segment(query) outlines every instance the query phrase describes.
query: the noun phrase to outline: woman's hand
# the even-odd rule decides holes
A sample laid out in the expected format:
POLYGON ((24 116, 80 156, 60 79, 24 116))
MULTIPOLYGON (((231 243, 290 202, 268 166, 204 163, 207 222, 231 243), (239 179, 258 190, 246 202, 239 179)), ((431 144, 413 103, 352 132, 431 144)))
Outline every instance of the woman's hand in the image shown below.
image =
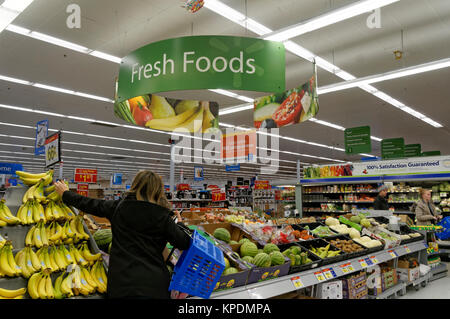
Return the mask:
POLYGON ((182 222, 182 217, 181 219, 180 211, 175 210, 174 213, 175 214, 177 218, 177 222, 182 222))
POLYGON ((63 182, 61 181, 57 181, 55 184, 55 190, 61 197, 65 191, 69 190, 67 185, 63 182))

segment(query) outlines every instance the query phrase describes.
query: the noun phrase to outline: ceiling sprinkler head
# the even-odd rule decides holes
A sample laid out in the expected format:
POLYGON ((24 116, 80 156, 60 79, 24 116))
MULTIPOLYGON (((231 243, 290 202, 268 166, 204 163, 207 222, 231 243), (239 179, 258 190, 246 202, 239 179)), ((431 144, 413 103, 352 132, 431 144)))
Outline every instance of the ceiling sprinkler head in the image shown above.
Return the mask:
POLYGON ((403 55, 403 51, 397 50, 395 52, 394 50, 394 55, 396 60, 398 60, 402 59, 403 55))

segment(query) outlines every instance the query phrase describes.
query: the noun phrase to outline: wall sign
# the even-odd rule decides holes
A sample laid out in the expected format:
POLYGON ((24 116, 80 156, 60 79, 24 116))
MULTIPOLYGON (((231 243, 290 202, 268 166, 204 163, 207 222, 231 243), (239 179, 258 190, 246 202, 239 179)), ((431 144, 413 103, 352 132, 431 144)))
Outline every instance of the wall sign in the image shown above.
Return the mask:
POLYGON ((349 128, 344 131, 345 144, 345 148, 346 154, 350 154, 369 153, 372 151, 371 146, 371 131, 369 126, 363 126, 361 127, 349 128))
POLYGON ((76 168, 75 171, 74 178, 74 182, 79 183, 95 183, 97 182, 97 178, 98 172, 96 169, 90 169, 76 168))
POLYGON ((401 158, 405 156, 404 153, 404 149, 405 145, 404 142, 404 138, 392 138, 390 139, 385 139, 381 141, 381 146, 382 158, 384 159, 401 158))
POLYGON ((227 173, 229 171, 240 171, 240 164, 236 164, 238 165, 226 165, 226 169, 227 173))
POLYGON ((194 181, 203 181, 204 179, 204 174, 203 167, 199 166, 194 166, 194 181))
POLYGON ((115 185, 121 185, 122 183, 122 175, 123 177, 122 173, 114 173, 113 176, 112 184, 115 185))
POLYGON ((146 94, 179 90, 223 89, 256 91, 265 92, 279 92, 285 90, 285 49, 282 43, 247 37, 221 36, 189 36, 164 40, 152 43, 138 49, 122 59, 118 80, 117 103, 125 100, 146 94))
POLYGON ((405 145, 404 150, 404 156, 407 157, 415 157, 422 156, 421 148, 421 144, 408 144, 410 145, 405 145))
POLYGON ((83 196, 86 196, 87 198, 88 194, 89 184, 77 184, 77 193, 83 196))
POLYGON ((61 150, 60 146, 61 136, 61 132, 58 132, 46 138, 45 143, 45 160, 46 166, 47 168, 61 161, 61 150))
POLYGON ((45 154, 45 142, 48 135, 49 120, 44 120, 42 121, 37 122, 36 126, 36 130, 35 151, 35 155, 40 155, 45 154))
POLYGON ((269 182, 270 181, 256 180, 254 185, 254 189, 256 190, 265 189, 269 189, 271 188, 269 182))
POLYGON ((15 172, 18 171, 23 171, 23 166, 22 164, 10 163, 0 163, 0 174, 3 175, 15 175, 15 172))

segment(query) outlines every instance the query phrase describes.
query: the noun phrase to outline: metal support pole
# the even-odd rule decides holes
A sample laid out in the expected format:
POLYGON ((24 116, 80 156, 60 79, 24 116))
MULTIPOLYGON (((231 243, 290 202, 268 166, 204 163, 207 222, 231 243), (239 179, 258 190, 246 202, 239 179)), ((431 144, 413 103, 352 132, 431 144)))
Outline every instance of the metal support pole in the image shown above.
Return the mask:
POLYGON ((59 167, 59 180, 61 180, 62 182, 63 178, 63 161, 61 161, 59 167))
POLYGON ((170 192, 172 192, 174 191, 174 187, 175 181, 174 183, 175 171, 174 159, 175 153, 175 146, 172 142, 170 149, 170 155, 171 153, 170 160, 170 192))
POLYGON ((301 177, 300 174, 300 160, 297 160, 297 182, 300 182, 301 177))
POLYGON ((297 184, 295 187, 295 198, 296 208, 299 214, 300 218, 303 218, 302 199, 302 188, 301 184, 297 184))

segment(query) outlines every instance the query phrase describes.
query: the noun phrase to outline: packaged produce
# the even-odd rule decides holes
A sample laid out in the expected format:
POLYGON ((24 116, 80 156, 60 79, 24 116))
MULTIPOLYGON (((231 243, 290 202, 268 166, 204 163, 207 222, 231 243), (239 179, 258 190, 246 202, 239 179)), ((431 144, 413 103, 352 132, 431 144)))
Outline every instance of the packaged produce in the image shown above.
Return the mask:
POLYGON ((351 240, 335 239, 337 240, 331 240, 330 243, 334 246, 347 253, 351 253, 363 251, 364 249, 359 245, 353 241, 351 240))
POLYGON ((327 237, 331 236, 336 235, 328 226, 319 226, 317 227, 311 231, 314 235, 321 237, 327 237))

